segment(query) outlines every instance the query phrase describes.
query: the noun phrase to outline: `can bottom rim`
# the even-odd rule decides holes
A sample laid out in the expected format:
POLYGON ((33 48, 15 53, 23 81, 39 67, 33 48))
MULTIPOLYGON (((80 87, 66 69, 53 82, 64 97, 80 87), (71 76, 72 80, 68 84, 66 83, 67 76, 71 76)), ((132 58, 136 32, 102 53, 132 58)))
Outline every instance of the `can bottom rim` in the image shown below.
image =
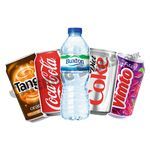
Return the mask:
POLYGON ((102 112, 94 111, 90 111, 91 114, 98 115, 106 115, 110 112, 102 112))

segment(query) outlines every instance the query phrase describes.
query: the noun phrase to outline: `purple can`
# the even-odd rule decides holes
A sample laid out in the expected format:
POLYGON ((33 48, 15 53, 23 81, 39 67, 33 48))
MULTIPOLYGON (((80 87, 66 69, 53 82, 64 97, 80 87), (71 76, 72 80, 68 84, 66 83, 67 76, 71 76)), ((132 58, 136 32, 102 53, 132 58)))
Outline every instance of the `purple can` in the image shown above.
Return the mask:
POLYGON ((139 59, 139 53, 135 53, 137 54, 129 55, 119 54, 117 55, 118 61, 118 67, 117 72, 115 89, 114 94, 112 107, 111 114, 115 115, 116 116, 123 117, 130 116, 133 112, 134 107, 138 94, 141 84, 145 69, 144 70, 144 65, 143 61, 139 59))

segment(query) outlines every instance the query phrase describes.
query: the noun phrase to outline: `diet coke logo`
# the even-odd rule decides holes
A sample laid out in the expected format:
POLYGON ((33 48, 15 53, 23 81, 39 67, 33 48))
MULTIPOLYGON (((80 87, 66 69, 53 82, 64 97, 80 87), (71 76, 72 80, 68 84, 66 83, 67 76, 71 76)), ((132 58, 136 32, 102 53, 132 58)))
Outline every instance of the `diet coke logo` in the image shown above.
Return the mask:
POLYGON ((105 62, 104 59, 100 57, 99 57, 96 62, 97 67, 96 68, 94 72, 92 72, 90 77, 93 81, 94 78, 94 82, 92 84, 93 86, 91 87, 93 88, 88 91, 90 93, 94 92, 95 93, 100 93, 97 95, 99 95, 98 99, 90 99, 90 103, 94 105, 98 105, 102 103, 104 96, 103 92, 105 88, 105 86, 106 74, 108 70, 108 66, 109 62, 108 63, 108 59, 107 57, 105 62))
POLYGON ((113 107, 119 108, 122 109, 126 108, 125 101, 126 103, 126 100, 130 87, 133 77, 133 73, 132 70, 129 69, 129 68, 125 68, 121 70, 121 74, 118 76, 118 80, 117 87, 114 94, 114 98, 113 107))
POLYGON ((47 105, 51 108, 55 110, 59 110, 60 108, 58 107, 59 103, 58 100, 58 96, 57 94, 58 92, 55 85, 59 83, 60 82, 58 77, 57 66, 56 60, 52 58, 47 58, 45 62, 41 56, 40 60, 41 68, 40 67, 41 74, 46 83, 46 88, 47 88, 46 92, 48 92, 43 94, 47 95, 47 98, 45 98, 45 101, 47 105))

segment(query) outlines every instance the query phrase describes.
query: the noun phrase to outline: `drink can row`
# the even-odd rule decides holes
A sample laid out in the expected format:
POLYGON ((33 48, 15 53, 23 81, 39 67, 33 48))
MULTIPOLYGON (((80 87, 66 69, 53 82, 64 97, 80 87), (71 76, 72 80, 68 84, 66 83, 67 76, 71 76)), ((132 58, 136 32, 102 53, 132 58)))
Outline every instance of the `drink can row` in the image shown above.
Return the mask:
MULTIPOLYGON (((118 53, 118 54, 114 51, 105 50, 101 49, 90 48, 90 68, 88 86, 88 92, 90 104, 90 110, 92 114, 107 114, 111 112, 111 115, 119 117, 123 117, 131 115, 134 107, 145 71, 144 64, 143 60, 140 60, 139 53, 129 55, 118 53)), ((31 120, 40 116, 43 116, 43 113, 47 115, 59 114, 60 110, 60 102, 62 90, 62 86, 60 66, 60 59, 59 50, 54 50, 46 52, 34 54, 23 58, 6 65, 6 70, 11 83, 24 115, 27 120, 31 120)))

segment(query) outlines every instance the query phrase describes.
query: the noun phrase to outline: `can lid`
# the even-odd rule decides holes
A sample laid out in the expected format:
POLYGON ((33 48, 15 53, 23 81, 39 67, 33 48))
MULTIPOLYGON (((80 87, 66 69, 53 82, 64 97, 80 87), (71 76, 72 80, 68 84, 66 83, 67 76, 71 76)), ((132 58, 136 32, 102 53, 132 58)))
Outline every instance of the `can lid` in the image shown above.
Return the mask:
POLYGON ((107 53, 116 54, 116 52, 114 51, 102 49, 92 48, 90 48, 91 51, 102 52, 107 53))
POLYGON ((128 55, 124 57, 131 60, 136 60, 140 58, 141 56, 140 57, 139 52, 132 54, 126 54, 128 55))
POLYGON ((127 60, 139 63, 143 63, 143 60, 141 60, 141 56, 140 56, 139 52, 135 52, 137 53, 129 54, 118 53, 118 56, 127 60))

